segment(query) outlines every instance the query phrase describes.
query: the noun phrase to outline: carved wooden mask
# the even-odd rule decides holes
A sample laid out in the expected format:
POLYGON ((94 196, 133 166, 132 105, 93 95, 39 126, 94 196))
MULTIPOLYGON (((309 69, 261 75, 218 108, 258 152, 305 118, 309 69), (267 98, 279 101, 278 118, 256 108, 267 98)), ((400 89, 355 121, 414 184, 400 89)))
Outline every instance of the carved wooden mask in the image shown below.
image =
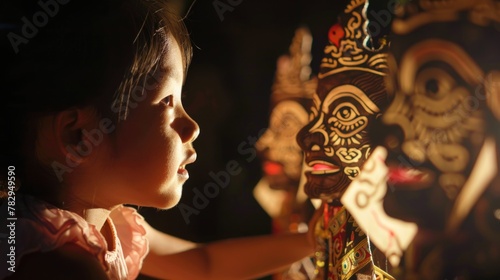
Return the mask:
POLYGON ((371 149, 371 141, 367 132, 370 124, 378 117, 386 105, 387 99, 384 81, 384 71, 386 67, 386 55, 381 51, 375 51, 366 47, 363 42, 366 37, 363 12, 365 1, 352 0, 339 18, 339 22, 331 27, 328 34, 329 43, 324 50, 324 57, 320 66, 319 80, 317 89, 313 97, 313 105, 310 111, 309 123, 299 132, 297 140, 305 154, 305 160, 307 167, 305 173, 307 180, 305 187, 305 191, 310 198, 320 198, 326 200, 338 198, 351 182, 358 174, 371 149))

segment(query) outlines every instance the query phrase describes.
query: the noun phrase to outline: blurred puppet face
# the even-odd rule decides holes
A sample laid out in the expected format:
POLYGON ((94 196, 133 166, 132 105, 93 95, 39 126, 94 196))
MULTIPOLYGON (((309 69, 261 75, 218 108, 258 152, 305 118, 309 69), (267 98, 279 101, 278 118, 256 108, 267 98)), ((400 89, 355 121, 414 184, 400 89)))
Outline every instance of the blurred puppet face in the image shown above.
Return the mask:
POLYGON ((272 189, 296 189, 300 181, 303 158, 303 153, 296 141, 297 132, 307 123, 308 116, 307 109, 313 92, 316 86, 316 78, 310 79, 310 51, 312 39, 307 29, 301 28, 297 30, 290 49, 290 55, 278 58, 276 75, 271 98, 271 114, 268 128, 258 141, 256 147, 262 160, 264 175, 272 189))
POLYGON ((262 136, 257 144, 263 161, 263 170, 271 188, 278 189, 283 189, 296 188, 299 182, 302 165, 302 151, 295 141, 297 132, 307 123, 307 112, 300 102, 293 100, 285 100, 279 102, 273 109, 271 113, 269 127, 262 136))
POLYGON ((352 1, 341 16, 339 22, 331 27, 328 34, 329 42, 325 49, 325 54, 320 67, 319 81, 310 112, 309 123, 299 132, 297 140, 304 152, 306 165, 305 174, 307 178, 305 190, 310 198, 320 198, 326 200, 339 198, 351 182, 358 174, 371 149, 371 141, 368 134, 368 129, 370 125, 380 114, 386 103, 386 95, 384 83, 385 54, 368 49, 362 45, 366 35, 364 28, 365 19, 363 15, 364 1, 352 1))
MULTIPOLYGON (((384 146, 388 149, 389 183, 396 190, 387 196, 386 205, 392 215, 415 222, 425 228, 439 229, 443 228, 455 201, 470 177, 486 138, 489 120, 500 109, 492 104, 499 94, 494 85, 499 82, 497 43, 489 38, 499 38, 499 33, 490 26, 483 26, 492 19, 482 18, 473 9, 477 2, 469 1, 462 7, 454 2, 443 6, 429 4, 428 1, 419 1, 401 9, 401 18, 394 20, 393 31, 397 34, 392 42, 389 60, 388 93, 394 97, 382 119, 385 126, 384 146), (468 14, 470 19, 454 20, 452 16, 447 22, 440 22, 438 12, 445 12, 451 15, 468 14), (435 19, 426 24, 411 23, 410 18, 420 18, 425 16, 435 19), (424 205, 417 210, 406 205, 424 205), (420 11, 412 15, 410 8, 420 11), (428 12, 423 9, 427 5, 428 12)), ((492 1, 481 1, 490 5, 494 5, 492 1)), ((498 3, 496 21, 499 22, 498 3)))

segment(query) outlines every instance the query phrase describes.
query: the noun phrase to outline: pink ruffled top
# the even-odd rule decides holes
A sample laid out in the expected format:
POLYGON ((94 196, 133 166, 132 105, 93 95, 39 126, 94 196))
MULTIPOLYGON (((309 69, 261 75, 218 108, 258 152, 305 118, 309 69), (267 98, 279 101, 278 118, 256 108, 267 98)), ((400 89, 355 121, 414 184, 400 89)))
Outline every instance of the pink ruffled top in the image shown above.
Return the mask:
POLYGON ((17 222, 16 231, 16 258, 21 261, 22 256, 34 252, 47 252, 62 246, 67 243, 74 243, 95 256, 101 263, 110 279, 134 279, 138 276, 143 260, 148 252, 148 242, 145 237, 146 231, 142 224, 144 219, 134 208, 119 206, 110 213, 107 223, 111 230, 114 244, 108 245, 102 234, 92 225, 88 223, 80 216, 75 213, 60 209, 54 206, 31 197, 18 195, 16 209, 17 222), (113 248, 112 252, 107 248, 113 248))

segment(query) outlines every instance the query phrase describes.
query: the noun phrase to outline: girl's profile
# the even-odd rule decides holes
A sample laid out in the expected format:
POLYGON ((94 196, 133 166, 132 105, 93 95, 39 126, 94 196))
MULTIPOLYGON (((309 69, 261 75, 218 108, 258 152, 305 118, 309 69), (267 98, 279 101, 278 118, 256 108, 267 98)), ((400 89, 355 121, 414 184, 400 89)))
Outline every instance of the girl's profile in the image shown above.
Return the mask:
POLYGON ((167 209, 179 203, 184 182, 189 179, 189 166, 197 157, 193 144, 200 132, 198 124, 186 113, 181 99, 182 89, 192 54, 189 36, 182 21, 169 12, 164 1, 129 0, 83 1, 10 1, 3 2, 0 22, 2 63, 0 76, 1 108, 0 128, 9 133, 0 140, 2 170, 13 171, 1 173, 1 192, 6 208, 14 198, 16 231, 15 244, 2 243, 2 258, 13 245, 16 256, 11 270, 1 270, 0 277, 7 279, 135 279, 140 273, 163 279, 246 279, 268 274, 313 252, 313 243, 307 233, 234 239, 206 244, 198 244, 165 234, 152 228, 131 205, 167 209))

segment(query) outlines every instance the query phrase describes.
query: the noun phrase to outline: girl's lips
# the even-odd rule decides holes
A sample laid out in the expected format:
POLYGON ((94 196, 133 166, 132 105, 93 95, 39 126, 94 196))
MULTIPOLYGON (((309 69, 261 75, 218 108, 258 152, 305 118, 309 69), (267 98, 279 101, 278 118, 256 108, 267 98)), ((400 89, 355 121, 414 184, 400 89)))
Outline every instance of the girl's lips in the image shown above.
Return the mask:
POLYGON ((268 175, 278 175, 283 173, 283 166, 277 162, 267 161, 263 164, 263 171, 268 175))
POLYGON ((177 172, 180 177, 186 180, 189 178, 189 173, 186 168, 186 165, 191 163, 195 162, 197 157, 197 153, 193 150, 189 150, 188 152, 188 156, 184 162, 180 165, 177 172))
POLYGON ((312 169, 311 174, 318 175, 329 174, 336 173, 340 171, 340 167, 337 166, 325 161, 310 161, 308 165, 313 168, 312 169))
POLYGON ((179 167, 178 172, 177 170, 178 175, 185 179, 188 179, 189 177, 189 172, 183 167, 179 167))

